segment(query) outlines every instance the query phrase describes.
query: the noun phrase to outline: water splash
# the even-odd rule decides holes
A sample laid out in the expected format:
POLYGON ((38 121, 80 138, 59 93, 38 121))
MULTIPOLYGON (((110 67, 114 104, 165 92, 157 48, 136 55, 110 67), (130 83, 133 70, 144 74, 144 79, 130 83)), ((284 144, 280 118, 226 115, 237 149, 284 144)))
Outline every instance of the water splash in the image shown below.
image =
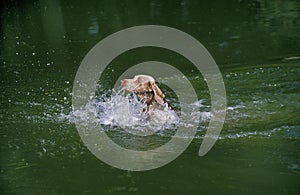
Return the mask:
POLYGON ((169 129, 173 129, 179 122, 179 118, 175 111, 170 109, 167 103, 163 105, 161 109, 155 109, 150 117, 148 113, 142 111, 146 108, 146 105, 141 103, 135 95, 131 93, 127 95, 124 90, 120 90, 116 92, 112 91, 111 97, 107 98, 106 93, 104 94, 94 102, 97 113, 98 122, 103 125, 113 127, 117 126, 128 130, 134 134, 139 133, 139 131, 146 133, 148 135, 160 130, 169 129))
POLYGON ((68 119, 74 122, 74 120, 86 121, 91 114, 97 119, 96 123, 104 126, 108 129, 119 127, 133 134, 138 134, 143 133, 143 135, 149 135, 161 130, 172 129, 176 129, 180 126, 190 127, 193 126, 201 121, 209 121, 211 117, 211 112, 200 112, 199 109, 203 106, 202 101, 204 100, 200 100, 191 104, 184 104, 180 105, 189 107, 192 113, 187 113, 176 111, 170 108, 166 102, 160 109, 155 109, 150 115, 142 110, 147 106, 139 101, 135 94, 131 93, 126 93, 123 89, 116 91, 112 90, 104 93, 100 96, 91 100, 81 109, 73 111, 68 117, 68 119))

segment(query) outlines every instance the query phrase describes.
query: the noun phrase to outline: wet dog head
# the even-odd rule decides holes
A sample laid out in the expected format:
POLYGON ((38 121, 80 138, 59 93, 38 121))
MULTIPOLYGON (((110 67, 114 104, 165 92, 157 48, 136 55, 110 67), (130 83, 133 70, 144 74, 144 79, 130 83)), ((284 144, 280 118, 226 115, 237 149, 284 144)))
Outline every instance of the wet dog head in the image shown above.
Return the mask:
POLYGON ((121 86, 126 90, 130 92, 134 92, 137 96, 141 102, 145 103, 148 105, 152 104, 154 101, 160 104, 164 104, 164 95, 159 88, 155 83, 155 81, 153 77, 146 75, 137 75, 132 79, 125 79, 121 80, 121 86))

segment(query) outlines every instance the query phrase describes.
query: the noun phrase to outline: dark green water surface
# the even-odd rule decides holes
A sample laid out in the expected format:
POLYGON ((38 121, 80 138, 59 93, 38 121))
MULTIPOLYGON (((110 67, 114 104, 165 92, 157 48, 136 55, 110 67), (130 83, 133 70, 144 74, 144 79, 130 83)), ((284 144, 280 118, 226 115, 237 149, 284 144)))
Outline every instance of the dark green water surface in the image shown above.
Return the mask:
MULTIPOLYGON (((300 2, 291 0, 285 1, 276 0, 272 1, 257 0, 201 1, 191 0, 173 1, 145 0, 137 1, 80 1, 46 0, 32 1, 6 1, 1 3, 0 54, 0 144, 0 194, 201 194, 300 194, 300 2), (169 26, 186 32, 202 43, 212 55, 219 67, 225 82, 227 97, 227 117, 219 139, 214 147, 203 158, 197 155, 206 127, 200 128, 191 144, 183 154, 166 166, 151 171, 135 172, 120 170, 104 163, 98 159, 86 148, 81 140, 74 123, 65 117, 70 115, 72 103, 72 87, 76 72, 83 58, 94 45, 110 34, 129 27, 148 24, 169 26)), ((171 52, 154 48, 143 48, 133 50, 115 59, 107 69, 104 83, 111 85, 124 70, 137 63, 150 60, 162 61, 179 66, 194 85, 198 96, 209 108, 210 99, 207 87, 185 59, 171 52)), ((112 135, 117 140, 122 140, 122 136, 117 132, 112 135)), ((154 138, 162 141, 167 138, 163 136, 154 138)), ((132 145, 138 140, 130 139, 132 145)), ((151 138, 144 147, 151 144, 151 138)))

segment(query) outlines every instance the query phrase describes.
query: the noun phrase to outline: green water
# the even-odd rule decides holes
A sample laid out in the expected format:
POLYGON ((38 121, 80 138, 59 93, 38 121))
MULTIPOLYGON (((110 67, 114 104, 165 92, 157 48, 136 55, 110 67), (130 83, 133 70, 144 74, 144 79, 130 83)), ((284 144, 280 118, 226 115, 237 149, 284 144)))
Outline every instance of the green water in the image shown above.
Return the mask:
MULTIPOLYGON (((210 193, 224 194, 299 194, 300 190, 300 7, 299 1, 190 1, 186 0, 178 1, 88 1, 33 0, 29 1, 7 1, 1 3, 0 54, 1 79, 0 102, 1 151, 0 194, 188 194, 210 193), (72 87, 76 72, 83 58, 94 45, 110 34, 129 27, 148 24, 163 25, 176 28, 193 36, 205 46, 214 58, 222 73, 226 88, 228 105, 227 116, 220 138, 204 158, 197 155, 206 127, 201 127, 192 143, 183 154, 166 166, 146 172, 130 172, 111 167, 97 159, 83 144, 73 122, 61 116, 69 115, 71 109, 72 87)), ((139 62, 151 60, 163 61, 178 67, 184 72, 193 84, 200 99, 204 100, 204 105, 209 105, 209 94, 205 83, 185 59, 169 51, 160 50, 156 48, 145 48, 130 51, 114 60, 106 72, 103 82, 108 86, 127 68, 139 62)), ((164 141, 165 137, 158 138, 154 141, 164 141)), ((119 139, 118 132, 112 135, 119 139)), ((133 146, 136 140, 132 139, 133 146)))

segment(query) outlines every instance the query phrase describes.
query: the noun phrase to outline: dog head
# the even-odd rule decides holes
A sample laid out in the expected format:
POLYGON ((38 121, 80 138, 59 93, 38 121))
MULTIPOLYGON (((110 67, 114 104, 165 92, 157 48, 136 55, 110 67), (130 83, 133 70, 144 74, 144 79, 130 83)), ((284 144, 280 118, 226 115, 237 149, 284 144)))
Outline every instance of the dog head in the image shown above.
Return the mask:
POLYGON ((156 86, 155 81, 153 77, 146 75, 137 75, 132 79, 125 79, 121 80, 121 86, 126 90, 130 92, 134 92, 140 100, 141 101, 149 105, 154 99, 157 103, 162 104, 164 104, 164 95, 157 85, 156 86))

